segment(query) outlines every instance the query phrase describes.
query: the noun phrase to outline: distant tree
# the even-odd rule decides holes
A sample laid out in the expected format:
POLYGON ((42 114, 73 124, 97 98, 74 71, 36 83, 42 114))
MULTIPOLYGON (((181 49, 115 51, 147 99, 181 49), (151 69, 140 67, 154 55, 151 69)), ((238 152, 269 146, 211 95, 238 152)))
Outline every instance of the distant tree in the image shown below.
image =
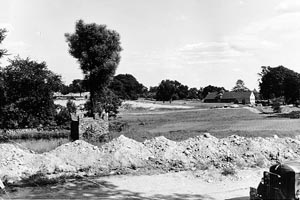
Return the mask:
POLYGON ((81 96, 81 93, 85 92, 86 90, 84 83, 84 81, 80 79, 74 79, 70 85, 68 86, 69 92, 76 93, 80 93, 81 96))
POLYGON ((264 66, 262 67, 262 71, 263 72, 259 73, 260 78, 259 83, 260 89, 260 93, 263 99, 271 99, 284 97, 287 104, 288 103, 295 103, 298 99, 299 101, 300 91, 300 75, 297 73, 283 66, 274 67, 274 68, 264 66))
POLYGON ((205 87, 204 86, 202 93, 203 98, 204 98, 206 97, 208 93, 214 92, 218 92, 219 93, 220 91, 224 91, 224 92, 228 91, 223 87, 220 87, 209 85, 205 87))
POLYGON ((245 92, 250 91, 245 85, 244 81, 240 79, 238 79, 235 86, 233 87, 232 91, 235 92, 245 92))
MULTIPOLYGON (((0 45, 4 39, 5 39, 7 30, 5 29, 0 29, 0 45)), ((7 54, 7 50, 5 49, 0 49, 0 58, 7 54)))
POLYGON ((155 87, 150 87, 147 95, 147 98, 156 99, 156 95, 158 87, 159 86, 153 86, 155 87))
POLYGON ((179 99, 186 99, 188 96, 189 90, 188 86, 180 84, 176 89, 177 89, 176 91, 179 99))
POLYGON ((198 89, 196 88, 190 88, 188 92, 188 97, 186 98, 191 99, 199 99, 198 93, 198 89))
POLYGON ((68 94, 69 92, 70 94, 70 90, 69 86, 68 86, 64 84, 63 83, 60 87, 60 90, 59 91, 64 95, 68 94))
POLYGON ((96 110, 96 106, 100 103, 103 107, 110 102, 102 102, 106 100, 100 97, 104 95, 104 94, 111 80, 115 73, 117 67, 120 61, 120 53, 122 49, 120 45, 120 36, 116 31, 107 29, 106 25, 100 25, 93 23, 87 24, 82 20, 76 21, 75 33, 71 34, 69 33, 65 34, 66 40, 69 46, 69 51, 71 55, 77 59, 84 74, 84 77, 87 83, 87 88, 90 92, 90 99, 91 103, 90 110, 92 115, 96 110))
POLYGON ((53 123, 56 112, 53 100, 53 92, 58 90, 61 84, 61 80, 59 76, 48 70, 45 62, 38 63, 29 59, 22 59, 17 56, 14 60, 10 60, 10 64, 6 68, 2 69, 0 75, 1 75, 2 87, 3 90, 1 98, 0 112, 1 128, 13 128, 36 127, 40 125, 45 126, 53 123))
POLYGON ((146 93, 147 89, 147 88, 137 81, 135 77, 133 75, 129 74, 120 74, 116 76, 115 76, 109 87, 114 93, 122 99, 126 99, 135 100, 139 97, 143 96, 146 93))
POLYGON ((179 82, 175 80, 176 81, 170 80, 163 80, 159 85, 157 88, 156 99, 156 100, 165 101, 169 101, 171 102, 172 100, 183 99, 187 98, 188 94, 188 86, 183 85, 179 82))
POLYGON ((163 101, 172 101, 175 95, 176 90, 176 86, 175 81, 167 80, 162 80, 157 89, 156 98, 156 100, 163 101))
POLYGON ((203 96, 203 89, 205 88, 200 87, 197 94, 199 98, 200 99, 202 99, 206 96, 203 96))

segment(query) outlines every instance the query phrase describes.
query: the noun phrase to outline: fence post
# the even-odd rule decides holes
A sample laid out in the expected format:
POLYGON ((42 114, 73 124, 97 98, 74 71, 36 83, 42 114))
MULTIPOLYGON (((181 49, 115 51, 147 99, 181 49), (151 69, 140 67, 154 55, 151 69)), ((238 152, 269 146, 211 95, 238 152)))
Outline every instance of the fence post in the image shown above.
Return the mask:
POLYGON ((78 115, 77 117, 75 113, 71 113, 71 136, 70 134, 71 141, 79 140, 79 117, 78 115))

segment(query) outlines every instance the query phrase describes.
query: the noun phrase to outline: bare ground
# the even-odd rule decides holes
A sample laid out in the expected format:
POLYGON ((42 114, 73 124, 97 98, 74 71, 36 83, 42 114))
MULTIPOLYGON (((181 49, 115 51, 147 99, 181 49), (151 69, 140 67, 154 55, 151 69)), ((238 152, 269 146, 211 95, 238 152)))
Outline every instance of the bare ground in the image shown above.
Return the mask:
MULTIPOLYGON (((224 176, 219 173, 221 172, 216 170, 202 171, 191 171, 153 175, 131 176, 117 176, 97 179, 100 181, 106 181, 116 186, 119 191, 126 191, 139 194, 138 197, 147 199, 181 199, 194 200, 208 199, 206 200, 215 199, 223 199, 240 200, 249 199, 249 187, 257 187, 262 175, 263 169, 250 169, 246 170, 239 170, 235 176, 224 176)), ((126 194, 122 194, 119 198, 126 198, 126 194)))

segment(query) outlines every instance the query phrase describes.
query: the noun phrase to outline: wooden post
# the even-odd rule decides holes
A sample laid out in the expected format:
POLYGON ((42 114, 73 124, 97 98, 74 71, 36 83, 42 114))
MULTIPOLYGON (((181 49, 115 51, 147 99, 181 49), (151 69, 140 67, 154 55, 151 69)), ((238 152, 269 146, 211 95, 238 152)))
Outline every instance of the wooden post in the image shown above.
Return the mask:
POLYGON ((71 141, 79 140, 79 115, 77 118, 76 115, 77 114, 71 113, 71 133, 70 137, 71 141))

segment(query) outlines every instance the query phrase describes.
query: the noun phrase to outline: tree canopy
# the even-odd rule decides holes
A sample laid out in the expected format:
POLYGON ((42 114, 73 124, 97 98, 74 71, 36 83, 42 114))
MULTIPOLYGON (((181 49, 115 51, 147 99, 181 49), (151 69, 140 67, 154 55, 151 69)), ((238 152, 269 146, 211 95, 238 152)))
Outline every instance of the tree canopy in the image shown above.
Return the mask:
POLYGON ((300 76, 298 73, 283 66, 274 67, 274 68, 267 66, 262 66, 262 70, 259 74, 260 78, 259 86, 260 88, 260 92, 261 96, 265 99, 269 99, 283 97, 285 98, 286 103, 293 103, 298 100, 299 100, 300 94, 300 76))
POLYGON ((147 88, 136 80, 136 79, 133 75, 129 74, 120 74, 116 76, 115 76, 109 87, 114 93, 122 99, 136 100, 139 97, 143 96, 147 92, 147 88))
POLYGON ((220 87, 209 85, 205 87, 204 86, 202 93, 203 98, 204 98, 206 97, 208 93, 215 92, 221 93, 219 92, 223 91, 221 92, 225 92, 227 91, 224 87, 220 87))
POLYGON ((77 59, 79 63, 85 77, 84 77, 87 82, 87 88, 90 92, 91 108, 92 115, 96 108, 97 103, 106 104, 107 102, 99 102, 102 98, 100 98, 101 95, 110 82, 115 73, 117 67, 120 61, 120 53, 122 49, 120 45, 120 37, 118 33, 113 30, 107 29, 106 25, 99 25, 95 23, 86 24, 83 20, 76 21, 75 29, 75 33, 65 33, 66 40, 69 46, 69 52, 73 57, 77 59))
POLYGON ((17 57, 10 61, 10 65, 5 68, 1 69, 0 76, 1 83, 0 94, 1 94, 0 98, 1 103, 0 107, 1 128, 13 128, 36 127, 40 125, 48 125, 53 122, 54 117, 56 113, 53 98, 53 92, 58 90, 61 84, 61 77, 48 70, 44 62, 39 63, 28 58, 24 59, 17 57))
POLYGON ((232 91, 237 92, 241 92, 250 91, 245 85, 244 81, 240 79, 238 79, 235 86, 233 87, 232 91))
POLYGON ((156 100, 165 101, 169 101, 171 102, 173 100, 183 99, 187 98, 189 94, 189 90, 188 86, 184 85, 179 82, 175 80, 171 80, 165 79, 167 80, 162 80, 158 87, 157 88, 156 96, 156 100))

